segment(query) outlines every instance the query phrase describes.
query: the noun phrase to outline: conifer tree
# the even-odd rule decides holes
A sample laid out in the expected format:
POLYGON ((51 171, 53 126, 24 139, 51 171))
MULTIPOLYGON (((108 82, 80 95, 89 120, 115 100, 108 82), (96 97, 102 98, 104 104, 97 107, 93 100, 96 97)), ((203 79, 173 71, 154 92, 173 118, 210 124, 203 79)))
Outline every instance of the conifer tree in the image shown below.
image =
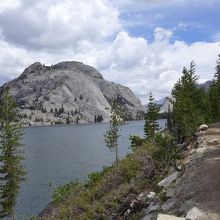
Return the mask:
POLYGON ((172 94, 175 100, 173 104, 173 108, 172 117, 174 125, 177 138, 179 142, 182 142, 189 137, 191 137, 198 127, 200 125, 206 122, 207 117, 207 110, 204 102, 205 98, 205 94, 198 86, 198 78, 195 74, 195 65, 193 61, 190 65, 190 69, 188 71, 184 66, 181 78, 178 81, 174 86, 173 91, 172 89, 172 94))
POLYGON ((23 156, 21 155, 22 139, 22 130, 20 126, 17 121, 16 114, 16 106, 15 102, 7 89, 4 93, 0 101, 0 154, 0 213, 0 217, 10 216, 13 220, 17 219, 16 218, 15 212, 16 198, 20 188, 20 183, 24 178, 25 173, 21 161, 23 160, 23 156))
POLYGON ((156 103, 154 103, 154 99, 151 92, 150 91, 149 102, 147 107, 147 111, 145 115, 145 123, 144 127, 145 137, 148 138, 152 138, 156 135, 155 134, 159 129, 159 125, 157 121, 159 117, 159 109, 156 105, 156 103))
POLYGON ((118 103, 117 103, 115 99, 112 103, 111 109, 110 124, 109 130, 104 134, 105 138, 105 142, 108 148, 116 150, 115 151, 115 159, 117 165, 118 163, 118 138, 120 137, 119 130, 120 132, 120 127, 124 125, 126 123, 125 120, 125 113, 118 103))
POLYGON ((211 112, 212 117, 212 121, 219 121, 220 119, 220 55, 217 56, 219 57, 218 59, 216 69, 216 73, 214 75, 214 79, 213 84, 209 89, 209 97, 211 112))
POLYGON ((168 105, 167 119, 167 129, 170 131, 172 131, 172 116, 170 115, 172 115, 170 107, 170 105, 168 105))

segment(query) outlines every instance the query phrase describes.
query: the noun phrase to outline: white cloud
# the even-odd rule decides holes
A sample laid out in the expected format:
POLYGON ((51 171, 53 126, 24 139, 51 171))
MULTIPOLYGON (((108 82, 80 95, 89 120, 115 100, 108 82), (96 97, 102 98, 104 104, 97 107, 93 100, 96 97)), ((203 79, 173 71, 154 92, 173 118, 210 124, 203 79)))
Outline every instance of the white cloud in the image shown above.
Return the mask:
POLYGON ((92 42, 93 44, 98 43, 98 44, 105 39, 114 35, 120 29, 119 14, 118 10, 112 7, 107 0, 95 0, 91 1, 85 0, 77 1, 79 0, 66 0, 62 1, 54 0, 46 0, 44 1, 33 1, 33 4, 29 5, 24 5, 14 13, 7 12, 2 14, 0 18, 0 23, 3 35, 13 44, 19 44, 25 47, 41 49, 50 49, 67 47, 71 47, 75 50, 80 49, 81 44, 86 41, 92 42), (12 18, 16 23, 11 23, 12 18))
POLYGON ((21 1, 19 0, 1 0, 0 3, 0 13, 4 12, 5 10, 9 10, 18 8, 21 4, 21 1))
POLYGON ((164 41, 169 40, 172 35, 172 31, 163 29, 164 28, 157 27, 159 28, 156 28, 154 32, 154 36, 156 41, 164 41))
POLYGON ((183 66, 188 67, 192 60, 196 61, 197 67, 196 74, 200 75, 200 82, 212 79, 214 74, 214 70, 216 63, 217 55, 219 51, 218 42, 212 43, 204 42, 200 42, 189 44, 180 41, 170 42, 169 40, 172 35, 171 31, 158 28, 155 31, 155 40, 151 43, 147 42, 144 38, 135 38, 130 36, 124 32, 120 32, 112 44, 107 47, 92 57, 96 57, 92 64, 98 67, 107 79, 122 83, 128 86, 146 102, 147 95, 151 90, 155 95, 157 99, 170 93, 173 85, 181 75, 183 66))
MULTIPOLYGON (((146 102, 149 92, 151 90, 157 99, 169 93, 173 85, 180 76, 183 66, 188 66, 193 59, 197 65, 197 72, 200 76, 200 80, 204 81, 212 78, 214 73, 214 69, 219 51, 218 42, 199 42, 190 44, 172 39, 172 31, 159 27, 155 28, 154 33, 154 39, 150 41, 143 37, 136 37, 132 36, 124 29, 120 19, 120 11, 111 5, 109 0, 95 0, 91 1, 83 0, 79 1, 75 0, 66 0, 62 1, 56 0, 34 1, 36 0, 23 0, 23 4, 15 9, 19 13, 12 13, 10 7, 0 14, 0 82, 2 83, 21 74, 22 70, 34 62, 39 61, 47 65, 51 65, 63 60, 78 60, 95 67, 103 74, 106 79, 128 86, 141 98, 146 102)), ((134 3, 134 1, 129 0, 119 1, 124 4, 134 3)), ((144 0, 140 2, 144 4, 144 0)))
POLYGON ((199 74, 201 82, 212 79, 214 72, 214 68, 216 64, 217 55, 219 51, 218 42, 212 43, 204 42, 200 42, 192 44, 187 44, 181 41, 169 42, 172 32, 158 28, 155 31, 155 38, 153 42, 149 43, 146 39, 142 38, 131 37, 127 32, 123 31, 119 32, 113 41, 107 44, 103 44, 97 48, 88 43, 84 45, 84 50, 73 55, 71 49, 62 50, 62 53, 59 54, 42 51, 32 51, 17 47, 4 42, 0 40, 0 50, 5 52, 0 54, 0 61, 1 73, 0 78, 6 77, 11 79, 20 74, 22 69, 34 62, 39 61, 46 64, 52 64, 64 60, 78 60, 90 65, 95 66, 104 76, 108 80, 117 82, 130 87, 145 103, 148 97, 149 91, 153 92, 156 98, 162 97, 170 92, 173 85, 181 75, 182 67, 184 66, 188 67, 190 62, 193 60, 197 63, 197 74, 199 74))

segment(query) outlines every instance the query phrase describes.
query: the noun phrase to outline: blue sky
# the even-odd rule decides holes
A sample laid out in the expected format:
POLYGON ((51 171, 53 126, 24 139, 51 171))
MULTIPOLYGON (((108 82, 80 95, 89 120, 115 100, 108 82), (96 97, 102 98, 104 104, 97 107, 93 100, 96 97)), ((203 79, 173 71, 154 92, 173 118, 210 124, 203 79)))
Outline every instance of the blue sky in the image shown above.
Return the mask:
POLYGON ((0 84, 19 76, 26 67, 37 61, 50 65, 65 60, 77 60, 93 66, 99 70, 106 79, 125 85, 131 88, 142 101, 146 103, 150 90, 157 99, 169 94, 173 85, 181 75, 182 66, 188 67, 192 60, 196 61, 200 83, 213 78, 217 57, 220 52, 220 0, 201 1, 197 0, 119 0, 40 0, 0 0, 0 84))
POLYGON ((126 10, 121 14, 121 18, 123 22, 127 24, 127 31, 132 35, 137 37, 139 36, 143 36, 151 40, 153 39, 153 34, 154 28, 158 27, 162 27, 166 29, 170 29, 174 31, 173 39, 182 40, 188 43, 191 43, 201 41, 215 41, 214 37, 220 30, 219 26, 220 14, 220 1, 205 1, 201 3, 203 4, 195 3, 189 4, 190 1, 186 1, 185 4, 175 4, 166 6, 157 4, 159 5, 153 7, 149 7, 145 4, 142 9, 126 10))

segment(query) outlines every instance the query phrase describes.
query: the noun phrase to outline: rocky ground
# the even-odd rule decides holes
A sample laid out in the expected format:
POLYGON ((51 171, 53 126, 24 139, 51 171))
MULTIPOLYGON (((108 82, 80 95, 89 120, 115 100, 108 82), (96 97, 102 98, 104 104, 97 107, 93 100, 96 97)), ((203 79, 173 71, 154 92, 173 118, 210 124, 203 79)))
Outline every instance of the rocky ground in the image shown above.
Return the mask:
POLYGON ((182 160, 181 171, 176 171, 172 173, 165 179, 158 183, 159 186, 163 188, 162 200, 165 202, 161 202, 161 196, 155 194, 151 199, 147 208, 144 210, 145 216, 142 220, 187 220, 220 220, 220 145, 220 123, 209 126, 208 130, 196 133, 197 139, 183 150, 184 159, 182 160))

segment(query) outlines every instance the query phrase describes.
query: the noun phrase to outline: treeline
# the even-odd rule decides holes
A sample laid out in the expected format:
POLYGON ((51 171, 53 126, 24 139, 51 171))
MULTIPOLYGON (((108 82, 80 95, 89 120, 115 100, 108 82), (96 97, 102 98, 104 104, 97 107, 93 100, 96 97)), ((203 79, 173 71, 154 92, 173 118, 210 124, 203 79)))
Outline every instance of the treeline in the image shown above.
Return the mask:
POLYGON ((174 85, 172 91, 173 101, 171 101, 173 107, 168 109, 166 129, 162 132, 159 132, 159 128, 158 119, 160 118, 159 109, 154 100, 152 93, 150 93, 149 101, 146 113, 145 114, 145 124, 144 129, 145 137, 143 138, 136 136, 130 136, 131 144, 131 149, 136 149, 142 146, 148 145, 153 147, 148 148, 148 154, 156 161, 160 163, 163 168, 171 166, 177 169, 176 162, 180 156, 180 152, 178 148, 178 144, 187 143, 192 139, 201 124, 208 124, 220 121, 220 54, 217 63, 216 70, 212 84, 208 90, 201 88, 198 83, 199 78, 196 74, 195 62, 191 62, 189 69, 184 67, 180 78, 174 85))
MULTIPOLYGON (((184 67, 180 78, 174 85, 172 89, 172 93, 173 100, 171 101, 172 105, 172 109, 168 108, 168 112, 163 115, 167 120, 167 129, 175 138, 178 143, 183 143, 190 139, 196 131, 200 125, 204 124, 208 124, 220 121, 220 55, 219 55, 213 81, 210 87, 206 90, 200 87, 198 83, 199 76, 196 73, 196 64, 192 61, 189 68, 184 67)), ((154 102, 154 99, 151 93, 150 93, 148 109, 145 115, 145 135, 149 137, 150 136, 152 137, 156 131, 157 125, 156 121, 161 118, 161 114, 159 114, 159 110, 157 106, 154 102)))
POLYGON ((167 125, 168 129, 173 133, 179 142, 183 142, 190 138, 195 132, 201 124, 207 124, 219 121, 220 119, 220 54, 217 62, 216 71, 214 75, 214 79, 212 84, 207 91, 204 89, 199 87, 198 81, 199 77, 196 73, 195 63, 191 62, 189 69, 184 67, 183 69, 181 78, 176 82, 172 90, 172 96, 174 97, 173 106, 173 110, 168 112, 167 125))

